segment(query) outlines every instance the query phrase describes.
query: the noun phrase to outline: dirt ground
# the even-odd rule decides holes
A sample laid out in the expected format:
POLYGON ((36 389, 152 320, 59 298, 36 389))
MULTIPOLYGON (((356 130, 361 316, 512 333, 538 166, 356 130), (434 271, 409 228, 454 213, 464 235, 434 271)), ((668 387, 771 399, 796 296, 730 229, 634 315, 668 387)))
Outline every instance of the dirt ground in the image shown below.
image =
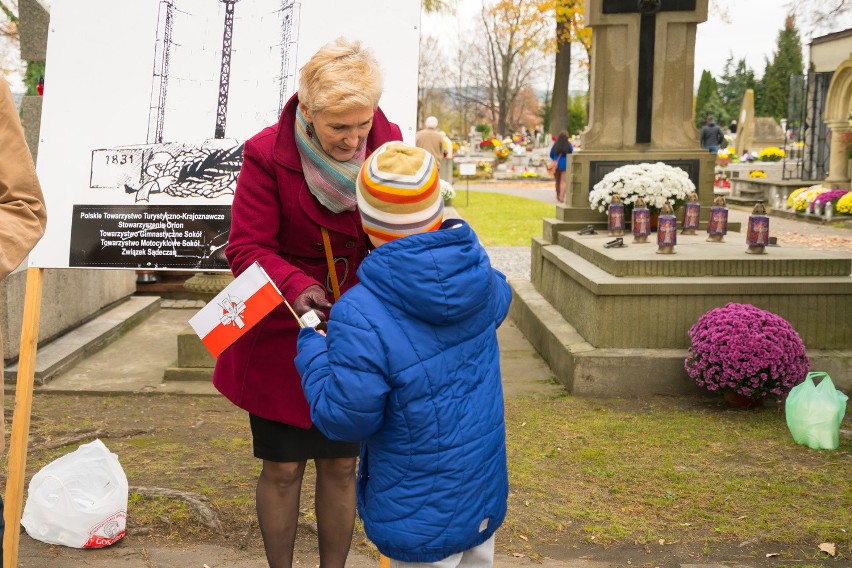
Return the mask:
MULTIPOLYGON (((245 415, 221 397, 200 396, 138 395, 113 396, 37 394, 33 404, 27 479, 47 463, 98 437, 119 457, 131 487, 126 541, 98 554, 119 556, 154 545, 192 546, 197 545, 219 545, 256 558, 262 555, 262 545, 254 509, 254 486, 259 464, 251 455, 250 433, 245 415), (207 511, 193 510, 183 498, 156 497, 157 489, 175 489, 200 502, 207 511)), ((503 529, 497 533, 497 555, 519 563, 540 562, 549 559, 566 562, 581 560, 597 561, 613 566, 665 567, 686 564, 738 563, 749 566, 852 566, 848 560, 830 561, 803 547, 786 546, 776 551, 793 564, 779 563, 775 556, 766 557, 766 547, 754 542, 713 545, 668 543, 652 546, 624 543, 608 546, 586 544, 579 528, 555 534, 540 533, 519 536, 503 529)), ((297 550, 309 555, 316 547, 312 499, 313 471, 309 468, 303 488, 303 503, 297 550)), ((358 525, 352 543, 354 552, 375 556, 375 551, 358 525)), ((26 545, 56 550, 37 542, 26 545)))

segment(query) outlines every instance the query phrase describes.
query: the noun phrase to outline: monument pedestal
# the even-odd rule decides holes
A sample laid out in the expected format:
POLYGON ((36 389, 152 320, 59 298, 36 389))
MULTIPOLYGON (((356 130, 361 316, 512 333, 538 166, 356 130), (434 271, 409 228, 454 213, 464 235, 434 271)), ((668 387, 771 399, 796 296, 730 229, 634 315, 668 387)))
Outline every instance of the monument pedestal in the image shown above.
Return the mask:
POLYGON ((689 345, 688 330, 703 313, 731 302, 751 304, 777 314, 789 321, 804 341, 814 369, 829 372, 840 388, 852 388, 852 259, 826 252, 789 247, 771 247, 764 256, 745 255, 745 239, 729 238, 723 243, 707 243, 705 234, 679 235, 674 255, 655 255, 655 244, 631 244, 623 248, 603 248, 609 234, 578 235, 573 231, 555 231, 533 241, 531 282, 512 281, 514 299, 509 314, 568 390, 582 396, 631 396, 655 394, 686 394, 698 391, 684 371, 683 364, 689 345))
MULTIPOLYGON (((164 380, 187 380, 210 381, 215 363, 215 359, 203 344, 191 326, 187 326, 177 335, 178 359, 174 366, 166 368, 164 372, 164 380)), ((184 283, 184 288, 206 302, 210 301, 229 284, 235 279, 230 272, 200 272, 193 276, 184 283)))

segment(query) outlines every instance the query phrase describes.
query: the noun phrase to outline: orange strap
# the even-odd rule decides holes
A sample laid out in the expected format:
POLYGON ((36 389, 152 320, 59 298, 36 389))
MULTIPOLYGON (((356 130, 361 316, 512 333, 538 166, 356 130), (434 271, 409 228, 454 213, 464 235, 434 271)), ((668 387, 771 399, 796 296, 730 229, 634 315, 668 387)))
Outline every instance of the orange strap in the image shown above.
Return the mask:
POLYGON ((341 293, 340 294, 339 283, 336 271, 335 264, 331 249, 330 241, 327 229, 321 226, 321 230, 326 257, 333 294, 335 301, 339 300, 341 293))

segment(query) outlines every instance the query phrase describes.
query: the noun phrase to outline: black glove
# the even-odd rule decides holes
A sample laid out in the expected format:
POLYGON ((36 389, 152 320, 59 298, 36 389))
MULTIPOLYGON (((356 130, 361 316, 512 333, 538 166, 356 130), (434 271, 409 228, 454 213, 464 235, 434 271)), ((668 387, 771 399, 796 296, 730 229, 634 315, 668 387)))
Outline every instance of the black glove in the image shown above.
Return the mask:
POLYGON ((325 330, 327 318, 323 310, 329 310, 333 305, 327 300, 325 290, 319 285, 312 285, 303 291, 293 302, 293 309, 299 317, 312 310, 316 313, 321 322, 317 327, 318 330, 325 330))

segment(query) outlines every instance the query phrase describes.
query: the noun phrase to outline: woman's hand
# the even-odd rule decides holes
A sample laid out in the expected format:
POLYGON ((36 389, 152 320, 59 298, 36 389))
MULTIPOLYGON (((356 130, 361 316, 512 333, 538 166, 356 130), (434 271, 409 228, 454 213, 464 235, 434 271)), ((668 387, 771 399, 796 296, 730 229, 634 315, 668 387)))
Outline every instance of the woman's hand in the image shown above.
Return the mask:
POLYGON ((327 319, 325 312, 331 308, 332 304, 327 300, 325 291, 320 285, 312 285, 305 289, 293 302, 293 309, 299 317, 312 310, 316 313, 321 322, 316 329, 321 330, 325 330, 327 319))

